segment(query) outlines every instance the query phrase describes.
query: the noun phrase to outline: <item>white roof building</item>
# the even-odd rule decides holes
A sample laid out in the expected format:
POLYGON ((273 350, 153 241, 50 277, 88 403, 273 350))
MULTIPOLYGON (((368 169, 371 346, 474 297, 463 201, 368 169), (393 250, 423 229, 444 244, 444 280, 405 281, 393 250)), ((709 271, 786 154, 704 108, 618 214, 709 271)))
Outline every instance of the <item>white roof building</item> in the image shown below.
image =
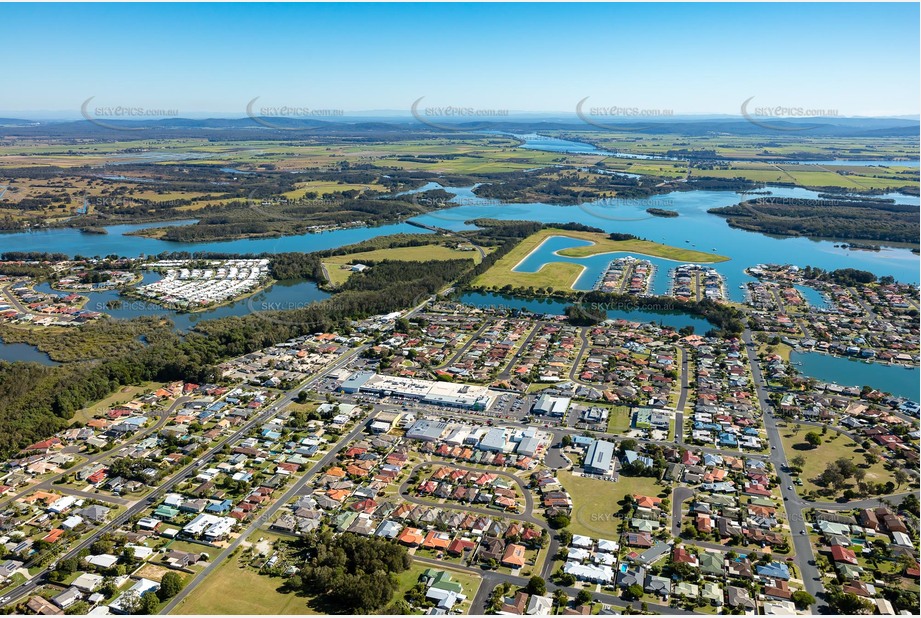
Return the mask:
POLYGON ((89 556, 84 559, 87 563, 104 569, 110 568, 116 564, 118 560, 118 557, 110 554, 101 554, 99 555, 89 556))

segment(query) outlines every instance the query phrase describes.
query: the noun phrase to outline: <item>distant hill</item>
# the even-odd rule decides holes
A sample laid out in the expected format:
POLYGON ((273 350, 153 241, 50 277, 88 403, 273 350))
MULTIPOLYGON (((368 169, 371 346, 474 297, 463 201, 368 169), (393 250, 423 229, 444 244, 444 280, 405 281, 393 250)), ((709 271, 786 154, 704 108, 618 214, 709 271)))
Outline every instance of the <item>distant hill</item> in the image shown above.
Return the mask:
MULTIPOLYGON (((104 120, 104 126, 85 120, 52 122, 17 119, 0 119, 0 136, 49 137, 82 137, 111 138, 123 134, 123 130, 146 128, 158 138, 203 137, 222 139, 243 139, 257 137, 261 139, 284 139, 313 135, 371 135, 385 133, 392 138, 407 139, 406 134, 440 134, 446 131, 409 118, 350 118, 346 116, 335 120, 295 118, 209 118, 201 119, 179 118, 148 120, 104 120), (216 132, 228 132, 219 137, 216 132)), ((637 134, 673 134, 695 136, 719 134, 743 136, 754 135, 777 136, 781 134, 815 137, 917 137, 921 124, 916 118, 844 118, 792 119, 764 122, 761 126, 737 117, 712 117, 697 119, 687 117, 668 121, 656 120, 641 124, 630 122, 605 124, 612 132, 621 129, 637 134)), ((454 123, 439 119, 440 124, 456 131, 526 133, 554 130, 596 132, 603 135, 607 129, 588 124, 577 120, 524 118, 454 123)))

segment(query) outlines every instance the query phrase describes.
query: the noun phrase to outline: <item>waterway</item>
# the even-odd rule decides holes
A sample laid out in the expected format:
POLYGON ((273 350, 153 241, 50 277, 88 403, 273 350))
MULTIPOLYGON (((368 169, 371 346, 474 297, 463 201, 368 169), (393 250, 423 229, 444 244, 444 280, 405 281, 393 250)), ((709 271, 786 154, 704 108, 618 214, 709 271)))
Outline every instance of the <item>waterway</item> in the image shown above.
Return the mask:
MULTIPOLYGON (((654 160, 686 161, 686 159, 661 155, 648 155, 605 150, 588 143, 555 138, 537 134, 509 134, 523 141, 521 147, 525 149, 574 154, 588 154, 629 159, 654 160)), ((737 162, 758 162, 793 165, 839 166, 864 167, 919 167, 921 160, 852 160, 840 159, 818 160, 781 160, 751 159, 741 160, 737 162)))
POLYGON ((802 364, 795 367, 799 372, 825 382, 831 382, 846 386, 862 387, 868 385, 874 388, 919 402, 919 368, 877 363, 867 363, 859 360, 816 352, 799 352, 795 351, 791 353, 791 362, 802 364))
MULTIPOLYGON (((485 309, 498 309, 525 310, 535 314, 550 315, 564 315, 566 306, 572 304, 560 300, 545 298, 526 298, 492 293, 468 292, 460 297, 461 302, 485 309)), ((613 307, 597 307, 606 310, 608 319, 622 319, 634 322, 653 322, 678 329, 688 326, 694 327, 696 333, 703 334, 714 327, 704 319, 694 317, 678 311, 637 309, 629 309, 613 307)))
MULTIPOLYGON (((459 205, 414 218, 414 222, 454 230, 471 229, 467 221, 479 218, 533 220, 547 223, 575 221, 611 232, 625 232, 660 243, 730 257, 729 261, 713 265, 725 278, 730 299, 743 301, 741 286, 752 279, 742 271, 759 263, 791 263, 830 270, 849 267, 892 276, 900 282, 919 284, 919 257, 904 247, 885 247, 878 252, 851 250, 831 241, 771 236, 730 228, 723 219, 706 211, 711 208, 735 204, 745 196, 733 191, 678 191, 642 199, 606 200, 572 206, 545 203, 507 204, 473 195, 474 187, 443 187, 459 205), (651 206, 680 212, 677 218, 654 218, 644 211, 651 206)), ((145 227, 188 224, 188 220, 175 222, 110 226, 106 236, 85 234, 75 229, 52 229, 0 235, 0 251, 43 251, 88 256, 116 254, 126 256, 153 255, 171 251, 246 253, 309 252, 347 245, 383 235, 425 232, 407 223, 339 230, 294 236, 191 243, 179 243, 125 234, 145 227)), ((326 297, 314 284, 304 282, 278 285, 252 298, 199 314, 177 314, 155 306, 144 311, 171 313, 179 329, 188 328, 198 320, 246 313, 260 308, 287 308, 326 297)), ((521 267, 539 268, 541 264, 559 261, 577 262, 587 268, 576 284, 576 289, 588 289, 616 254, 583 258, 563 258, 553 253, 564 247, 553 242, 532 253, 521 267)), ((591 145, 539 136, 528 136, 523 147, 558 152, 609 154, 591 145)), ((657 268, 651 291, 662 295, 668 290, 668 271, 679 263, 658 258, 649 258, 657 268)), ((796 188, 767 186, 772 196, 819 199, 817 192, 796 188)), ((112 293, 93 293, 89 308, 96 308, 117 297, 112 293)), ((140 315, 130 303, 121 315, 118 310, 107 311, 120 318, 140 315)), ((905 369, 859 363, 858 368, 876 367, 883 371, 911 373, 905 369)), ((900 203, 919 205, 918 197, 891 194, 900 203)), ((710 325, 699 319, 694 328, 703 333, 710 325)), ((631 312, 625 319, 643 320, 642 312, 631 312)), ((431 183, 415 192, 442 187, 431 183)), ((874 165, 912 163, 873 161, 874 165)), ((686 326, 675 317, 668 325, 686 326)), ((565 305, 559 302, 553 311, 560 314, 565 305)), ((582 241, 566 241, 577 247, 582 241)), ((917 373, 912 377, 917 391, 917 373)), ((807 294, 807 302, 818 301, 807 294)), ((486 298, 486 305, 497 300, 486 298)))
MULTIPOLYGON (((176 329, 184 331, 194 327, 198 321, 233 316, 240 316, 255 312, 300 309, 311 303, 328 298, 329 294, 319 289, 315 282, 301 280, 278 281, 268 288, 248 297, 204 311, 192 313, 184 313, 165 308, 150 301, 124 297, 114 290, 78 292, 90 299, 85 306, 87 310, 103 312, 120 319, 129 319, 144 316, 164 316, 173 321, 176 329)), ((159 280, 161 276, 157 273, 147 270, 141 283, 143 285, 159 280)), ((47 282, 35 286, 36 291, 44 293, 61 293, 52 289, 47 282)))
POLYGON ((0 338, 0 361, 17 362, 35 362, 46 365, 52 366, 60 364, 50 359, 48 355, 31 345, 23 343, 5 343, 0 338))
POLYGON ((189 243, 169 241, 126 234, 145 228, 186 225, 194 221, 172 221, 166 222, 107 226, 108 235, 87 234, 73 228, 44 229, 28 232, 0 233, 0 252, 9 251, 57 252, 69 255, 102 256, 113 254, 126 257, 137 257, 143 255, 157 255, 164 252, 184 251, 197 253, 206 252, 219 252, 243 254, 294 252, 310 252, 339 247, 384 235, 403 233, 424 233, 425 230, 403 223, 371 227, 359 227, 275 238, 257 238, 189 243))

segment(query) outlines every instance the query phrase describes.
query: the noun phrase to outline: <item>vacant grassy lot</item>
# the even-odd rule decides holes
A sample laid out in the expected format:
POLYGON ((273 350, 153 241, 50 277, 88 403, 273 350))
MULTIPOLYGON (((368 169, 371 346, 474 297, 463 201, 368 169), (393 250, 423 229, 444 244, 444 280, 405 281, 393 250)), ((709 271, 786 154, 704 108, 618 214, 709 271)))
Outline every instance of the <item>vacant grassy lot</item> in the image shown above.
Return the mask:
POLYGON ((630 408, 627 406, 612 406, 610 409, 607 431, 608 433, 619 434, 625 433, 630 429, 631 421, 630 408))
POLYGON ((470 259, 477 263, 481 260, 480 254, 477 250, 469 251, 463 251, 442 245, 425 245, 427 246, 404 247, 383 249, 332 257, 323 262, 332 285, 340 285, 345 282, 352 273, 348 269, 342 267, 355 262, 365 262, 386 260, 407 261, 420 261, 466 259, 470 259))
POLYGON ((804 426, 795 436, 792 425, 781 429, 781 436, 788 461, 800 454, 807 460, 801 477, 804 482, 803 491, 816 491, 824 489, 814 483, 813 479, 822 473, 830 463, 842 457, 853 461, 867 472, 864 480, 882 483, 894 480, 891 472, 885 469, 882 463, 878 461, 867 468, 863 454, 865 449, 846 436, 830 431, 823 438, 823 443, 814 448, 806 442, 805 435, 811 431, 821 431, 816 427, 804 426))
POLYGON ((172 613, 179 615, 205 614, 295 615, 300 614, 316 614, 308 605, 310 599, 291 593, 278 592, 285 579, 262 576, 249 567, 241 567, 238 558, 230 558, 196 588, 189 595, 172 613))
POLYGON ((713 263, 728 261, 728 257, 682 248, 670 246, 646 240, 635 240, 615 241, 611 240, 603 233, 542 230, 536 234, 545 234, 545 237, 553 235, 562 235, 590 241, 594 245, 562 249, 559 254, 569 257, 587 257, 605 253, 615 253, 619 252, 656 257, 682 262, 713 263))
POLYGON ((570 527, 572 533, 586 535, 595 538, 602 537, 615 540, 618 535, 618 525, 620 520, 614 516, 621 508, 621 503, 625 496, 636 494, 657 496, 663 488, 656 485, 654 479, 647 477, 628 477, 621 475, 616 482, 604 481, 576 476, 567 471, 559 471, 558 478, 573 500, 573 511, 570 527))
POLYGON ((536 273, 517 272, 513 269, 546 239, 552 236, 560 236, 590 241, 592 245, 561 250, 559 254, 569 257, 587 257, 603 253, 623 253, 656 257, 685 262, 712 263, 726 261, 727 257, 680 248, 644 240, 611 241, 604 233, 582 232, 553 229, 544 229, 526 238, 487 271, 474 280, 473 285, 485 288, 500 288, 506 285, 517 287, 551 288, 560 291, 572 291, 572 286, 583 271, 583 266, 579 264, 559 262, 547 263, 536 273))
POLYGON ((77 411, 70 421, 71 424, 79 422, 85 423, 113 406, 126 403, 134 399, 142 393, 151 392, 163 386, 163 383, 148 382, 138 386, 127 386, 90 406, 77 411))

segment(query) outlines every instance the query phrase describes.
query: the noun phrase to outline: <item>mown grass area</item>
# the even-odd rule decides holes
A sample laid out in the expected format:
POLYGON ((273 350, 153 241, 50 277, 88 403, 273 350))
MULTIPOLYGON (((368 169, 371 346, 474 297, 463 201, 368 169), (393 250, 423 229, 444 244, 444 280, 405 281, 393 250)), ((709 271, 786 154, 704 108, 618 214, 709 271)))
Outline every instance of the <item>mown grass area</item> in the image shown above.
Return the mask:
POLYGON ((193 590, 171 613, 178 615, 205 615, 227 614, 280 615, 316 614, 309 605, 310 599, 306 597, 279 591, 285 580, 261 575, 253 569, 241 564, 238 556, 228 560, 193 590))
POLYGON ((557 478, 572 498, 573 506, 570 529, 574 534, 580 534, 597 538, 601 537, 616 540, 618 536, 618 527, 620 519, 614 516, 621 508, 621 503, 626 496, 636 494, 657 496, 662 489, 652 477, 629 477, 620 475, 616 482, 605 481, 577 476, 568 471, 559 471, 557 478))
MULTIPOLYGON (((549 228, 541 230, 526 238, 485 272, 473 281, 473 287, 498 289, 506 285, 517 287, 549 288, 560 291, 572 291, 572 286, 584 270, 583 265, 566 262, 551 262, 546 264, 535 273, 527 273, 515 271, 516 266, 549 237, 560 236, 589 241, 592 245, 561 250, 560 255, 577 258, 588 257, 603 253, 620 253, 658 257, 683 262, 713 263, 729 260, 725 257, 643 240, 612 241, 603 233, 562 230, 549 228)), ((611 260, 618 256, 612 255, 611 260)))
POLYGON ((580 232, 541 230, 538 234, 550 232, 547 236, 560 235, 586 240, 594 243, 593 245, 564 249, 559 251, 560 255, 571 257, 588 257, 604 253, 616 253, 620 252, 661 258, 683 262, 706 263, 716 263, 730 260, 729 257, 687 249, 644 240, 636 240, 614 241, 609 239, 606 234, 593 232, 580 232))
POLYGON ((631 416, 629 406, 612 406, 610 410, 607 429, 607 433, 618 434, 623 434, 630 430, 631 424, 631 416))
POLYGON ((338 286, 344 283, 352 273, 346 266, 353 263, 358 263, 387 260, 402 261, 425 261, 436 260, 443 261, 459 259, 470 259, 477 263, 481 261, 480 251, 474 250, 461 251, 444 245, 427 245, 422 246, 389 248, 331 257, 323 261, 331 284, 338 286))
POLYGON ((116 392, 92 405, 77 411, 71 419, 69 423, 85 423, 114 406, 126 403, 136 398, 143 393, 151 392, 163 386, 163 383, 151 382, 146 382, 141 385, 135 386, 126 386, 116 392))
MULTIPOLYGON (((802 455, 806 461, 801 479, 804 483, 800 491, 825 491, 812 481, 824 471, 829 464, 840 458, 845 458, 851 460, 866 471, 865 481, 872 481, 878 483, 894 482, 893 474, 879 460, 868 467, 863 455, 865 449, 848 437, 830 430, 823 438, 823 443, 814 448, 806 442, 805 435, 811 431, 820 432, 820 428, 804 425, 798 433, 794 433, 793 423, 787 426, 780 428, 781 436, 787 461, 798 455, 802 455)), ((857 482, 852 482, 850 486, 855 486, 857 482)))

